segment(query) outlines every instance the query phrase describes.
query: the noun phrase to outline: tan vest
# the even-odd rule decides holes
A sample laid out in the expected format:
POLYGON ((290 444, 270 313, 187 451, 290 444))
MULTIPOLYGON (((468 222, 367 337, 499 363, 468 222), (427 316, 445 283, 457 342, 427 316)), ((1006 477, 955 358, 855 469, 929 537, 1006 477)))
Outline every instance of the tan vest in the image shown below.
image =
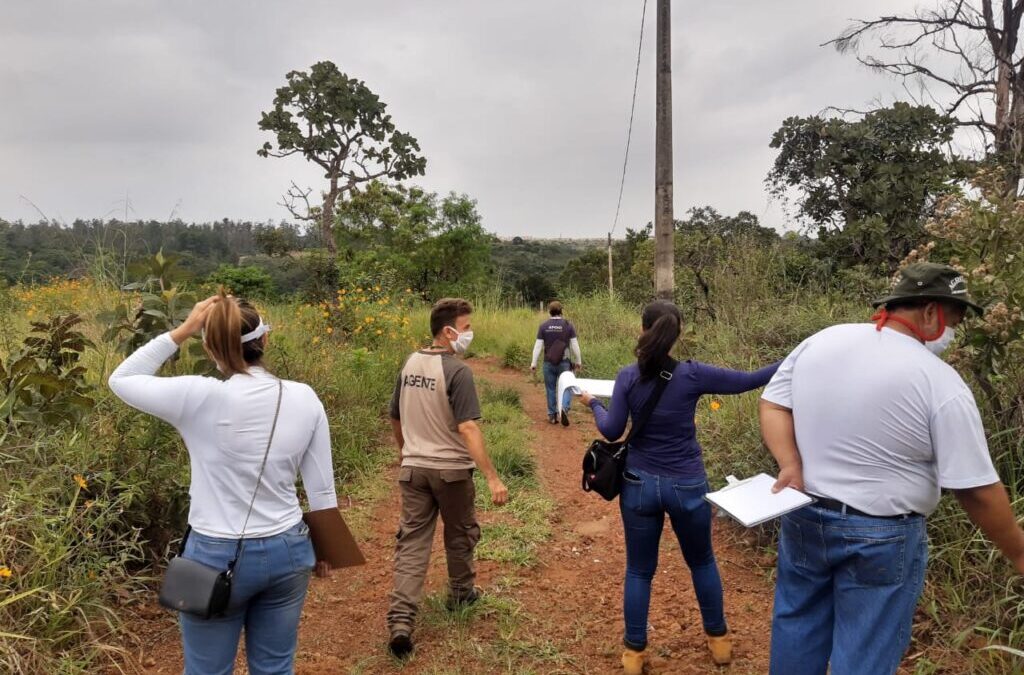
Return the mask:
POLYGON ((401 373, 399 406, 404 444, 402 452, 402 466, 443 469, 475 468, 475 464, 470 457, 463 439, 458 430, 449 400, 441 355, 415 352, 410 356, 401 373))

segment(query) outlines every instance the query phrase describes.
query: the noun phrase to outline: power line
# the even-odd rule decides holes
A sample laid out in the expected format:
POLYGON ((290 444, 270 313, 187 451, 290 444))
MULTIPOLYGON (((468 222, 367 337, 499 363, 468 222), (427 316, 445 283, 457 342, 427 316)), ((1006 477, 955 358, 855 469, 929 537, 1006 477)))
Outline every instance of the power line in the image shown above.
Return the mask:
POLYGON ((623 165, 616 211, 612 229, 610 235, 614 234, 620 214, 629 154, 637 93, 645 23, 647 0, 644 0, 640 28, 640 32, 632 97, 631 107, 623 165))

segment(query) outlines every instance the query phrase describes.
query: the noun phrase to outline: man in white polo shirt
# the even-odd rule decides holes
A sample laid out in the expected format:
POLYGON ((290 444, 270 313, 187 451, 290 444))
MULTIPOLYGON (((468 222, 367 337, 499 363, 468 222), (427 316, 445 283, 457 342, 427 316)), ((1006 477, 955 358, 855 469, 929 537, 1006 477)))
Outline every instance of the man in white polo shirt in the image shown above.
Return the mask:
POLYGON ((782 518, 771 646, 771 674, 831 674, 894 674, 909 643, 913 614, 923 585, 927 556, 925 518, 937 507, 942 487, 952 491, 970 518, 1024 574, 1024 533, 1017 525, 1004 488, 992 464, 975 399, 959 374, 938 356, 951 343, 967 309, 983 312, 968 296, 965 278, 949 266, 921 262, 905 268, 891 295, 876 301, 875 323, 835 325, 809 337, 787 357, 762 395, 760 410, 763 439, 779 465, 778 490, 789 485, 814 495, 818 502, 782 518))

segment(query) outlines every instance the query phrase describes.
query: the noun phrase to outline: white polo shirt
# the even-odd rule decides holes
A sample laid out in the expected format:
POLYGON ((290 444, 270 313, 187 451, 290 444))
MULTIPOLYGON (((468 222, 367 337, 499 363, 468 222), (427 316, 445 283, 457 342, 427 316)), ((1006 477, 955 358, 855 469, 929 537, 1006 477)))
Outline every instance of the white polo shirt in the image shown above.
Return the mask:
POLYGON ((805 489, 812 494, 836 499, 866 513, 879 516, 901 515, 912 511, 927 516, 937 507, 941 488, 962 489, 992 484, 999 481, 990 457, 978 408, 971 392, 957 372, 916 339, 886 327, 879 332, 873 324, 843 324, 824 329, 801 343, 784 361, 762 395, 762 399, 792 409, 797 443, 802 460, 805 489))

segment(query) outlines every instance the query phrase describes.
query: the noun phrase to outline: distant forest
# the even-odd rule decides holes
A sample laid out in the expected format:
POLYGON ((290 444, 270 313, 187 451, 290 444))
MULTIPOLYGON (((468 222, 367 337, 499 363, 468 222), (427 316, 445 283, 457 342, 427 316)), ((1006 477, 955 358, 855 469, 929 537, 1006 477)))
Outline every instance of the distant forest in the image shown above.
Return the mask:
MULTIPOLYGON (((178 266, 187 277, 200 281, 218 278, 218 272, 231 267, 256 267, 268 273, 273 294, 286 294, 302 290, 302 271, 289 262, 321 248, 318 232, 286 223, 257 223, 225 219, 210 223, 160 222, 156 221, 134 222, 78 220, 71 224, 9 222, 0 219, 0 279, 7 283, 40 283, 54 277, 102 276, 115 282, 133 280, 135 266, 159 251, 180 256, 178 266)), ((569 262, 602 245, 598 240, 549 240, 513 238, 505 241, 491 237, 488 277, 500 281, 504 292, 531 302, 555 296, 560 276, 569 262)))

